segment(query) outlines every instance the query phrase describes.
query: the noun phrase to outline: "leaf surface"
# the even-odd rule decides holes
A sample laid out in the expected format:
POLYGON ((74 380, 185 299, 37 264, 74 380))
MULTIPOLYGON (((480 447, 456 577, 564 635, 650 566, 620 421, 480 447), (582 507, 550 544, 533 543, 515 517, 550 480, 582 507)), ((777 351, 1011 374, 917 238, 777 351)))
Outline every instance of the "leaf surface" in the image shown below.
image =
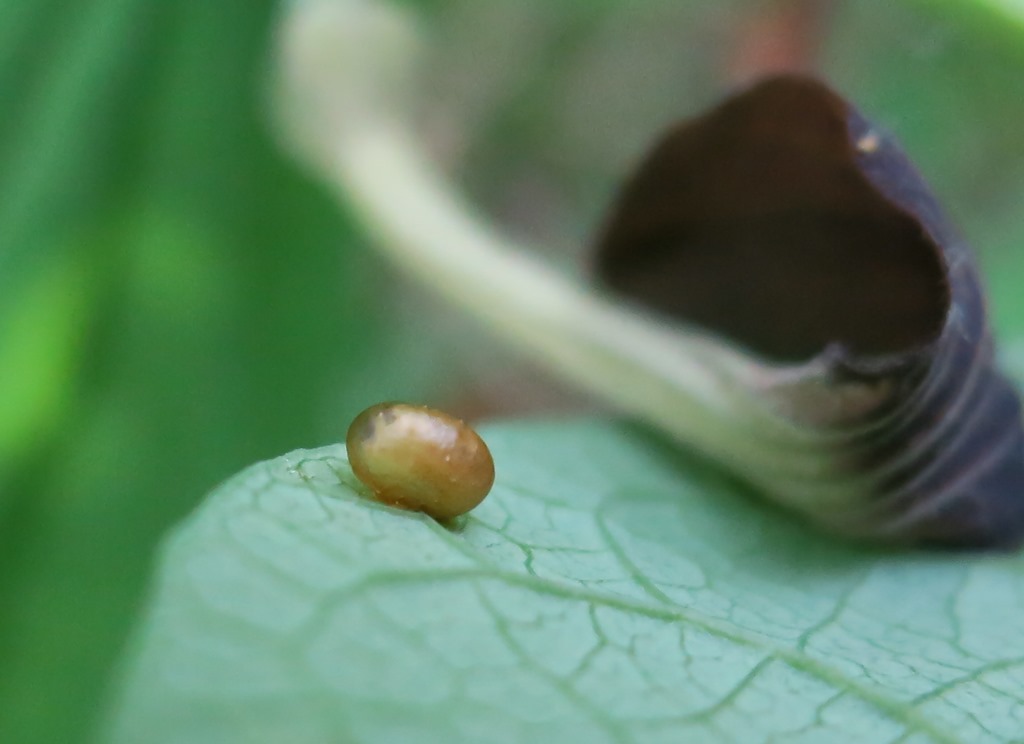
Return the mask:
POLYGON ((504 424, 485 431, 499 476, 490 498, 452 530, 422 516, 380 506, 357 493, 342 447, 297 452, 247 469, 218 489, 166 545, 152 603, 133 644, 110 730, 113 741, 186 742, 680 742, 995 742, 1019 740, 1024 730, 1024 584, 1018 556, 881 552, 811 531, 759 502, 735 483, 634 427, 598 420, 555 424, 504 424))

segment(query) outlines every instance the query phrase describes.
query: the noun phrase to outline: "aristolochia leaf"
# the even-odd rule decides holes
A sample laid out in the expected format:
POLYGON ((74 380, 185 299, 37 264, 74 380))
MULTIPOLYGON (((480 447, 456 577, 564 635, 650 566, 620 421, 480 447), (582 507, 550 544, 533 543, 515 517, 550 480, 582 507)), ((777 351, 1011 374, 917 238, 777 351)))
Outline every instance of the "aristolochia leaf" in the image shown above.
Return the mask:
POLYGON ((553 742, 997 742, 1018 740, 1024 730, 1024 574, 1019 556, 872 552, 811 530, 749 498, 731 481, 674 452, 643 431, 621 424, 588 422, 502 425, 484 431, 499 473, 492 494, 458 526, 449 530, 429 518, 384 507, 357 494, 342 446, 295 453, 248 469, 218 489, 165 546, 152 602, 133 643, 108 735, 113 741, 162 743, 347 742, 422 744, 553 742))

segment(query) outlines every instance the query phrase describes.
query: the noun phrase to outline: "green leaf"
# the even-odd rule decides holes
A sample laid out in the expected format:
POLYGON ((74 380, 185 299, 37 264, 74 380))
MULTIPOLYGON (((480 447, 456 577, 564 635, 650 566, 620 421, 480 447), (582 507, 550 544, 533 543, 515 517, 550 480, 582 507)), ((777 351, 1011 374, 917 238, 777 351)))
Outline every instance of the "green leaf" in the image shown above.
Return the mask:
POLYGON ((1015 740, 1024 728, 1024 578, 1019 557, 880 552, 813 532, 763 505, 735 483, 636 428, 597 420, 555 424, 508 424, 484 430, 497 462, 498 480, 490 497, 455 529, 377 504, 358 495, 341 446, 298 452, 248 469, 218 489, 166 545, 152 603, 135 637, 109 733, 114 742, 678 742, 682 741, 991 742, 1015 740))

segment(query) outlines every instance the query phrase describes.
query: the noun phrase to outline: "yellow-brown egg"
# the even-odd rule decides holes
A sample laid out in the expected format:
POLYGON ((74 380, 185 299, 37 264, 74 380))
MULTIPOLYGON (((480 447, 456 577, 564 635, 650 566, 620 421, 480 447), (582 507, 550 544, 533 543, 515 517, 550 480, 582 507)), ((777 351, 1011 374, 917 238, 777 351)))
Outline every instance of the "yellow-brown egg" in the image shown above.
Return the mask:
POLYGON ((462 421, 438 410, 401 403, 382 403, 370 407, 356 417, 347 431, 346 446, 352 471, 382 502, 412 510, 421 511, 437 519, 445 519, 464 514, 479 504, 488 493, 494 481, 494 463, 487 446, 475 431, 462 421))

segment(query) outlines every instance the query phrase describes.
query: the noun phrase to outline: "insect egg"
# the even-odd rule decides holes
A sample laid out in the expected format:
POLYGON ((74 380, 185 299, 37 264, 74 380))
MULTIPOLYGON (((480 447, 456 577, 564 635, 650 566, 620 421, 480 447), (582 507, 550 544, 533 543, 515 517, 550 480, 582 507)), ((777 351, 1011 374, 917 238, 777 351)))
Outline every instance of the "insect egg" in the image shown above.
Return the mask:
POLYGON ((410 510, 421 511, 437 519, 451 518, 465 513, 477 506, 489 492, 494 480, 494 463, 487 446, 475 431, 462 421, 436 409, 400 403, 381 403, 366 409, 354 419, 347 432, 346 447, 353 472, 382 502, 410 510))

